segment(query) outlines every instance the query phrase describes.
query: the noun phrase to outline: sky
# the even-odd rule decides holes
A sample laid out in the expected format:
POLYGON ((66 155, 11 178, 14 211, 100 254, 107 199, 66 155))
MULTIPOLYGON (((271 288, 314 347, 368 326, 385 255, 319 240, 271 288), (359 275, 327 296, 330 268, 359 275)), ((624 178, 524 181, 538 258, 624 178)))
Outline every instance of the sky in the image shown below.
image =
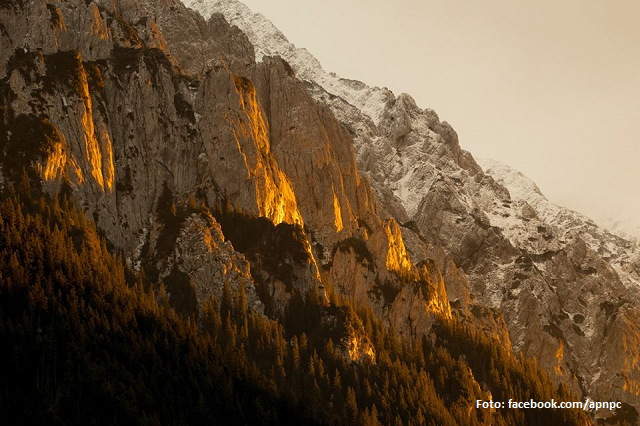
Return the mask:
POLYGON ((485 0, 481 1, 355 0, 243 0, 246 5, 270 19, 296 46, 306 48, 320 60, 325 70, 375 86, 387 87, 396 94, 409 93, 422 108, 432 108, 458 132, 461 146, 477 157, 498 160, 522 172, 535 181, 549 200, 582 212, 595 219, 604 216, 640 224, 640 1, 604 0, 485 0))

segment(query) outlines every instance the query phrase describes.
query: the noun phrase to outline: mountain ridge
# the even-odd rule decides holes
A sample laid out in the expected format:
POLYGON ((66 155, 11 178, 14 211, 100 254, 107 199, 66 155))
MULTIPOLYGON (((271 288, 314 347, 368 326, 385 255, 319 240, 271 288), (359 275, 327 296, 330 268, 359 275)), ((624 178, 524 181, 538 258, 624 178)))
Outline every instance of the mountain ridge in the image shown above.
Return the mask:
MULTIPOLYGON (((315 58, 309 59, 309 53, 290 44, 267 19, 234 0, 213 2, 187 0, 186 4, 206 16, 218 13, 247 33, 259 54, 281 55, 307 84, 315 99, 330 106, 334 114, 352 134, 360 171, 370 178, 373 189, 389 212, 401 223, 415 223, 434 251, 442 248, 465 271, 473 295, 486 305, 500 309, 507 319, 514 350, 536 356, 549 371, 557 371, 559 380, 567 380, 587 395, 603 392, 610 395, 614 387, 616 397, 636 399, 631 389, 638 373, 632 363, 634 349, 627 355, 627 343, 603 343, 607 335, 613 336, 604 307, 612 299, 619 299, 620 312, 630 321, 638 322, 638 301, 633 292, 640 269, 632 243, 602 231, 592 222, 550 203, 539 210, 501 184, 503 177, 483 171, 470 154, 460 148, 455 131, 432 110, 419 108, 408 94, 396 96, 389 91, 346 80, 324 71, 315 58), (619 356, 627 360, 621 376, 602 374, 601 367, 617 369, 618 362, 604 358, 619 356), (577 283, 598 295, 590 301, 583 300, 575 290, 568 290, 577 283), (587 359, 600 359, 600 366, 588 365, 587 359), (557 358, 560 346, 564 348, 564 357, 557 358), (615 356, 606 345, 619 348, 615 356), (569 293, 576 300, 569 303, 569 293), (634 306, 630 311, 621 306, 634 306)), ((413 231, 403 227, 404 239, 411 240, 413 231)), ((447 290, 452 295, 458 292, 450 286, 447 290)))
MULTIPOLYGON (((443 412, 428 415, 459 423, 482 421, 488 413, 471 409, 473 400, 498 395, 511 397, 504 383, 526 394, 537 389, 547 396, 577 392, 636 403, 631 394, 638 386, 634 360, 638 346, 626 329, 635 328, 637 301, 624 288, 615 270, 579 238, 568 242, 541 221, 460 148, 455 131, 432 111, 420 109, 408 95, 395 96, 378 88, 385 103, 375 106, 375 120, 345 99, 360 91, 366 96, 366 86, 346 80, 330 80, 351 88, 339 97, 312 80, 300 80, 293 65, 278 57, 266 56, 256 63, 256 50, 247 35, 215 13, 207 21, 175 0, 15 2, 0 8, 0 43, 8 48, 0 51, 0 160, 6 200, 17 186, 26 195, 30 186, 44 193, 38 205, 59 193, 71 197, 111 247, 194 329, 208 324, 224 334, 230 352, 235 350, 232 327, 246 339, 245 306, 263 327, 269 322, 280 350, 288 345, 283 338, 310 339, 324 357, 321 363, 309 350, 309 363, 319 375, 304 379, 312 390, 332 387, 323 365, 339 362, 377 374, 396 360, 443 361, 408 377, 419 380, 443 412), (506 235, 505 209, 522 220, 525 233, 506 235), (449 393, 448 369, 460 380, 460 391, 449 393), (533 357, 548 371, 543 375, 533 357), (492 358, 495 370, 483 364, 492 358)), ((335 412, 339 419, 377 420, 390 413, 384 380, 377 376, 375 386, 356 385, 346 396, 350 405, 335 412)), ((539 415, 572 423, 584 413, 513 412, 491 414, 507 422, 522 423, 539 415)), ((399 414, 401 424, 420 418, 429 405, 421 399, 399 414)), ((267 367, 261 373, 283 385, 283 374, 267 367)), ((83 241, 71 227, 68 247, 83 241)), ((13 225, 12 206, 1 217, 13 225)), ((25 292, 34 283, 22 280, 25 292)))

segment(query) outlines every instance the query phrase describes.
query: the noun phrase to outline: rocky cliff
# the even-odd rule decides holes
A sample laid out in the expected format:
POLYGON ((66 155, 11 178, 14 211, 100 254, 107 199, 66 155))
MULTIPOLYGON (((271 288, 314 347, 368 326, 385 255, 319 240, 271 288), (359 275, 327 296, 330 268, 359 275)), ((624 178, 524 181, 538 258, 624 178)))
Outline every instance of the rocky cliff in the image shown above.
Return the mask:
POLYGON ((449 301, 455 311, 464 312, 470 299, 479 300, 484 307, 497 310, 506 321, 513 350, 535 358, 560 381, 570 383, 586 397, 627 401, 638 408, 637 382, 640 376, 636 361, 640 301, 637 297, 639 248, 634 242, 614 236, 583 216, 548 202, 532 182, 503 166, 485 162, 481 168, 469 153, 461 149, 455 131, 432 110, 419 108, 408 94, 396 96, 385 88, 373 87, 326 72, 309 52, 295 47, 268 20, 236 1, 185 0, 185 4, 207 17, 219 12, 246 34, 254 46, 257 60, 272 55, 279 55, 289 62, 314 99, 328 106, 351 135, 360 172, 370 180, 372 189, 386 211, 400 223, 405 243, 413 259, 435 259, 443 276, 449 301))
MULTIPOLYGON (((218 14, 207 21, 177 1, 92 1, 12 2, 0 8, 2 28, 2 161, 7 180, 18 181, 22 172, 35 173, 46 191, 68 190, 133 267, 166 290, 174 307, 195 317, 210 297, 220 300, 225 282, 235 291, 241 285, 256 311, 282 315, 292 294, 318 290, 328 299, 330 292, 365 305, 401 333, 425 335, 437 319, 452 317, 445 281, 447 273, 456 275, 454 264, 444 254, 437 263, 421 237, 406 245, 401 225, 379 200, 367 179, 360 176, 352 134, 336 118, 330 107, 314 99, 305 82, 299 80, 290 65, 280 58, 268 58, 256 63, 250 40, 218 14)), ((355 336, 345 336, 345 354, 367 353, 355 336)), ((486 323, 502 341, 509 341, 503 326, 489 314, 486 323)), ((468 283, 459 275, 457 285, 466 296, 463 310, 470 319, 468 283)))
MULTIPOLYGON (((328 74, 308 52, 296 48, 264 18, 235 1, 185 1, 195 12, 176 0, 32 1, 13 0, 0 4, 0 184, 19 183, 24 174, 38 181, 47 192, 68 191, 132 267, 168 293, 173 307, 195 318, 211 297, 220 301, 226 288, 244 292, 250 307, 273 318, 284 315, 293 297, 315 291, 330 305, 335 297, 367 307, 402 336, 431 336, 434 324, 455 319, 491 336, 500 345, 534 358, 558 380, 597 400, 619 399, 637 406, 640 375, 637 365, 638 300, 632 290, 638 281, 638 248, 561 209, 556 212, 531 190, 516 194, 503 174, 487 173, 460 147, 455 131, 432 111, 419 108, 409 95, 400 95, 328 74)), ((343 355, 353 360, 377 360, 370 344, 359 336, 360 320, 337 311, 323 317, 321 325, 338 332, 343 355)))

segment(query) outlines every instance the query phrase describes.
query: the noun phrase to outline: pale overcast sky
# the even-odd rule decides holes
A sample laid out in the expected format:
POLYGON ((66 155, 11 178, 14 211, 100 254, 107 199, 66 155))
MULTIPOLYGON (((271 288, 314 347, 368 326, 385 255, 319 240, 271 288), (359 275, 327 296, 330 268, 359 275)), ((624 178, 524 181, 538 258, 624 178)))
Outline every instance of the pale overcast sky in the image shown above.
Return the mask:
POLYGON ((534 180, 550 200, 578 210, 594 218, 603 213, 640 224, 640 5, 638 0, 575 0, 537 1, 493 0, 474 1, 360 0, 244 0, 250 8, 265 15, 298 47, 305 47, 318 58, 326 70, 373 85, 389 87, 395 94, 407 92, 415 98, 419 106, 432 108, 458 131, 462 147, 477 157, 499 160, 521 171, 534 180))

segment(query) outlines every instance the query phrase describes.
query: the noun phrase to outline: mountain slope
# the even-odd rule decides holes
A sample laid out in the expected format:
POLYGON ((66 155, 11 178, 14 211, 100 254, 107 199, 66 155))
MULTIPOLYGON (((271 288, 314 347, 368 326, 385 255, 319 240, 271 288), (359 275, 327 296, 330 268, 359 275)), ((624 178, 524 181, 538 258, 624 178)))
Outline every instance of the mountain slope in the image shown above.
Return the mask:
MULTIPOLYGON (((0 205, 0 334, 4 343, 0 351, 0 411, 3 419, 61 424, 110 423, 341 424, 478 424, 491 418, 506 424, 583 424, 586 415, 578 411, 549 412, 472 410, 474 399, 509 393, 543 400, 572 398, 567 388, 558 389, 533 361, 515 357, 496 339, 452 317, 441 270, 435 262, 412 261, 399 225, 382 207, 357 169, 351 137, 327 107, 314 101, 286 63, 276 58, 254 64, 252 45, 220 17, 206 22, 175 1, 78 2, 11 2, 0 7, 3 76, 0 80, 0 157, 3 184, 0 205), (183 59, 187 65, 208 64, 200 73, 187 74, 181 67, 183 59), (192 47, 205 57, 184 54, 192 47)), ((427 250, 418 239, 411 246, 427 250)))
MULTIPOLYGON (((536 357, 558 380, 570 382, 585 395, 603 398, 618 398, 638 406, 637 387, 640 372, 634 361, 639 346, 634 331, 639 321, 639 304, 635 289, 638 275, 637 249, 628 241, 613 236, 579 215, 548 203, 532 184, 509 188, 511 181, 500 174, 484 173, 469 154, 459 148, 457 136, 447 123, 441 123, 434 111, 420 109, 406 93, 396 97, 386 89, 375 88, 325 72, 308 51, 294 47, 265 17, 253 13, 238 1, 185 0, 185 4, 207 17, 219 12, 246 33, 255 48, 257 61, 266 55, 280 55, 291 64, 298 77, 308 82, 308 89, 315 99, 325 103, 352 135, 360 171, 371 180, 372 187, 384 206, 399 222, 418 225, 402 228, 406 241, 414 240, 415 230, 430 243, 428 258, 441 249, 463 268, 470 282, 471 295, 491 307, 498 308, 506 318, 514 350, 536 357)), ((445 278, 450 301, 457 304, 459 291, 445 278)), ((408 250, 419 257, 420 249, 408 250)))
MULTIPOLYGON (((573 398, 569 387, 557 385, 530 360, 513 355, 512 345, 549 367, 548 353, 559 366, 556 380, 610 394, 580 381, 585 375, 580 351, 601 335, 573 338, 571 321, 556 325, 563 300, 532 261, 534 254, 516 246, 490 221, 488 203, 509 200, 508 191, 488 176, 458 145, 456 133, 430 110, 420 110, 409 97, 327 76, 355 106, 313 81, 302 81, 287 61, 269 56, 254 60, 265 48, 215 13, 207 21, 175 0, 12 1, 0 6, 0 144, 3 198, 12 198, 12 187, 38 193, 11 203, 26 204, 31 197, 42 207, 62 191, 105 236, 105 249, 122 255, 134 273, 176 311, 191 334, 214 332, 213 354, 226 352, 231 363, 240 359, 277 398, 292 398, 322 423, 422 422, 476 424, 491 417, 505 424, 583 423, 585 413, 523 410, 490 413, 473 409, 475 399, 496 395, 545 399, 573 398), (505 289, 491 274, 513 277, 534 292, 511 289, 516 297, 505 300, 505 289), (368 93, 383 93, 384 103, 368 108, 368 93), (311 400, 295 399, 303 390, 311 390, 311 400), (557 360, 558 347, 566 347, 566 358, 557 360), (518 323, 519 306, 528 307, 518 323), (538 329, 528 326, 538 317, 538 329), (292 397, 285 389, 299 389, 292 397)), ((609 358, 630 368, 616 379, 635 387, 636 366, 618 355, 623 342, 637 348, 622 326, 633 325, 635 302, 627 299, 614 271, 608 291, 617 300, 609 305, 594 297, 595 314, 583 320, 611 341, 609 358)), ((592 254, 576 243, 552 263, 560 270, 583 261, 575 273, 592 291, 609 270, 604 263, 591 273, 592 254)), ((9 272, 26 277, 11 259, 22 251, 6 242, 9 272)), ((29 318, 31 305, 25 303, 2 324, 29 318)), ((65 242, 83 253, 82 237, 71 227, 65 242)), ((38 378, 36 365, 26 363, 23 369, 38 378)), ((28 279, 20 285, 28 292, 37 280, 28 279)), ((576 280, 569 276, 562 284, 567 292, 576 280)), ((44 411, 57 408, 45 398, 44 411)), ((23 263, 36 262, 28 251, 23 263)), ((10 207, 4 222, 14 222, 10 207)), ((260 414, 261 401, 249 409, 260 414)))
POLYGON ((522 174, 501 163, 491 160, 481 160, 480 164, 489 175, 508 189, 514 202, 521 203, 526 203, 533 208, 538 216, 546 223, 551 226, 557 227, 563 239, 570 239, 574 235, 578 235, 586 242, 590 249, 596 252, 611 264, 625 285, 632 291, 640 285, 640 277, 636 263, 640 253, 640 249, 634 241, 622 238, 598 226, 594 221, 579 213, 549 202, 531 180, 522 174))
MULTIPOLYGON (((202 311, 201 328, 169 307, 166 293, 154 293, 143 276, 133 274, 119 257, 112 254, 96 228, 72 203, 67 192, 48 197, 23 181, 18 189, 3 192, 0 206, 0 336, 4 344, 0 352, 0 416, 10 424, 232 424, 380 424, 410 424, 410 419, 423 419, 450 426, 469 420, 462 413, 474 395, 482 396, 465 363, 456 362, 445 348, 398 340, 368 311, 341 305, 327 306, 312 292, 304 302, 299 295, 292 303, 284 323, 291 324, 286 333, 282 325, 250 309, 241 287, 233 292, 226 284, 221 299, 210 298, 202 311), (372 342, 378 362, 352 363, 325 335, 342 336, 340 328, 354 327, 357 338, 372 342), (337 324, 319 327, 316 321, 328 312, 337 324), (452 375, 444 382, 427 379, 441 369, 452 375), (402 389, 416 390, 407 395, 402 389)), ((504 350, 495 352, 495 364, 519 381, 513 387, 539 399, 568 396, 556 393, 551 381, 543 376, 535 365, 509 358, 504 350)), ((568 411, 560 415, 547 414, 546 419, 576 424, 584 414, 568 411)), ((478 352, 491 350, 491 341, 465 336, 478 352)), ((473 417, 486 418, 490 410, 478 410, 473 417)), ((523 418, 536 419, 535 413, 523 418)))

